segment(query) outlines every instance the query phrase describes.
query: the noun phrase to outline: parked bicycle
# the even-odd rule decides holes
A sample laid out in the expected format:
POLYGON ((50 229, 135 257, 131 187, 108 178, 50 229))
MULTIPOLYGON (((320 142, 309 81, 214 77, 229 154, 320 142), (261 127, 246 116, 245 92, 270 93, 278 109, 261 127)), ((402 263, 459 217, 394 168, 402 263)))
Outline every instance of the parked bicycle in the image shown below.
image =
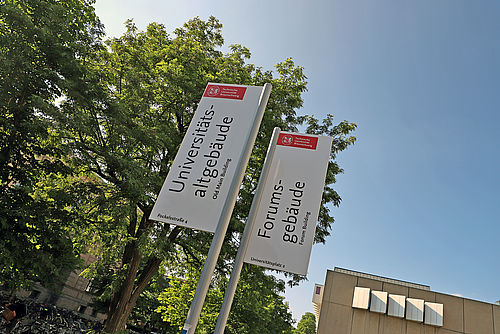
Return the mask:
MULTIPOLYGON (((102 324, 96 321, 91 321, 82 317, 78 314, 74 312, 59 308, 55 306, 41 303, 28 299, 17 303, 24 305, 25 310, 25 314, 17 319, 16 323, 8 322, 1 316, 0 322, 0 334, 77 334, 84 333, 88 334, 101 332, 102 324)), ((0 307, 0 313, 7 310, 7 306, 0 307)))

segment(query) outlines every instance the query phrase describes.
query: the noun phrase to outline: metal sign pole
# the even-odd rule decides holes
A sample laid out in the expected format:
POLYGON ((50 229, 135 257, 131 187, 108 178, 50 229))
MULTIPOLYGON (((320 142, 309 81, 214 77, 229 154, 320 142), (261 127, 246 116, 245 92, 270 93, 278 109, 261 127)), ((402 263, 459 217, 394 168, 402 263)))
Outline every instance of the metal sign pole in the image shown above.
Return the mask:
POLYGON ((194 334, 201 312, 202 308, 216 264, 218 258, 237 197, 241 183, 243 179, 246 168, 260 125, 271 91, 272 85, 267 82, 263 88, 262 94, 259 103, 257 113, 244 150, 238 163, 235 176, 232 181, 229 192, 222 211, 203 269, 188 315, 182 330, 181 334, 194 334))
POLYGON ((269 172, 277 141, 279 136, 280 128, 274 128, 270 144, 268 149, 259 181, 252 203, 238 251, 233 267, 232 273, 225 293, 223 302, 216 326, 214 334, 223 334, 227 321, 238 282, 241 272, 244 258, 248 244, 250 234, 254 225, 256 213, 260 203, 263 193, 265 180, 267 179, 269 172))

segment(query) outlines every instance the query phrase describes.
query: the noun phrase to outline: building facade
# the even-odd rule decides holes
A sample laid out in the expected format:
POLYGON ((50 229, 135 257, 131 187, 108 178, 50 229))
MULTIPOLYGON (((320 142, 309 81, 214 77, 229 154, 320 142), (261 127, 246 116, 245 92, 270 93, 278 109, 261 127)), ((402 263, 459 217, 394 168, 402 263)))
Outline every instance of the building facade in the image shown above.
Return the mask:
POLYGON ((429 286, 412 283, 338 268, 327 272, 326 281, 323 287, 316 286, 313 296, 314 309, 319 311, 318 334, 500 334, 500 306, 431 291, 429 286), (318 303, 318 294, 322 294, 321 303, 318 303))
MULTIPOLYGON (((32 291, 21 291, 16 295, 20 298, 30 298, 39 303, 43 303, 56 306, 61 308, 79 313, 81 317, 95 321, 105 321, 106 315, 99 312, 91 306, 93 295, 90 290, 90 281, 81 275, 82 270, 77 270, 69 273, 59 292, 55 292, 36 283, 32 291)), ((88 254, 82 254, 81 256, 86 266, 95 261, 94 257, 88 254)))

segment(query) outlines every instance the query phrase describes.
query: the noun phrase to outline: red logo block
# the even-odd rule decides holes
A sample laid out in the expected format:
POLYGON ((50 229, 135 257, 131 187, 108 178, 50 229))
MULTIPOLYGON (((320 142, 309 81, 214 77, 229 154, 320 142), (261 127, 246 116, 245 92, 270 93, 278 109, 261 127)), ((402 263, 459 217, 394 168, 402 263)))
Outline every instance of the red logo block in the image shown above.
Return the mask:
POLYGON ((317 146, 318 141, 318 137, 312 137, 308 136, 291 134, 285 133, 280 133, 278 139, 277 145, 295 147, 315 150, 317 146))
POLYGON ((232 99, 243 100, 247 87, 241 87, 229 86, 209 84, 206 89, 203 97, 219 98, 232 99))

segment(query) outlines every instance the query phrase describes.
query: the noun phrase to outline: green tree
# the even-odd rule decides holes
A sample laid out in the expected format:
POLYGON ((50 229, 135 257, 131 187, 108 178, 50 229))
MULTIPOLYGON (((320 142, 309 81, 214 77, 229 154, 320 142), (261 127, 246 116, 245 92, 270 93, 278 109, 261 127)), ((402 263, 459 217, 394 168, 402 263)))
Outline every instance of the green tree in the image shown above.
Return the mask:
MULTIPOLYGON (((258 334, 262 333, 277 334, 291 333, 293 320, 289 309, 280 293, 284 293, 285 281, 278 280, 273 276, 267 275, 257 266, 245 266, 240 279, 235 295, 231 312, 226 326, 225 333, 232 334, 258 334)), ((188 272, 181 272, 177 271, 177 275, 183 275, 184 279, 177 279, 159 296, 160 306, 157 310, 161 315, 164 321, 168 323, 170 329, 169 333, 175 334, 180 332, 187 316, 201 271, 200 267, 196 268, 184 265, 179 267, 187 268, 188 272)), ((197 333, 213 333, 217 320, 228 280, 226 275, 221 274, 215 277, 208 292, 197 328, 197 333)))
POLYGON ((309 312, 306 312, 302 317, 298 324, 296 329, 293 332, 293 334, 316 334, 316 320, 314 314, 309 312))
MULTIPOLYGON (((226 334, 240 334, 238 333, 251 334, 267 333, 274 334, 288 334, 292 333, 292 325, 294 321, 288 305, 281 294, 285 293, 285 282, 265 273, 261 268, 250 265, 246 265, 241 275, 225 330, 226 334)), ((226 285, 223 286, 225 291, 226 285)))
MULTIPOLYGON (((199 276, 196 272, 191 272, 183 279, 172 278, 169 288, 168 286, 159 296, 160 305, 156 311, 162 315, 162 320, 169 324, 170 329, 169 333, 179 333, 181 330, 190 307, 190 303, 194 295, 199 276)), ((223 297, 223 291, 214 287, 208 291, 202 311, 203 317, 199 324, 198 332, 203 333, 207 333, 214 328, 217 320, 218 311, 223 297)))
MULTIPOLYGON (((334 160, 336 155, 355 141, 350 134, 356 125, 345 121, 334 126, 332 115, 321 122, 311 117, 297 115, 297 111, 302 105, 302 94, 306 89, 306 78, 301 68, 288 59, 276 66, 276 75, 246 62, 250 55, 248 48, 232 45, 227 55, 218 50, 223 45, 222 26, 213 16, 206 21, 195 18, 169 36, 164 26, 154 23, 149 25, 145 31, 139 31, 132 22, 127 22, 127 31, 122 37, 109 40, 105 49, 87 63, 90 72, 89 77, 96 82, 100 92, 85 104, 69 100, 61 102, 63 113, 57 119, 66 144, 80 164, 100 179, 94 186, 99 189, 87 197, 95 203, 88 202, 86 217, 93 229, 80 232, 78 242, 88 247, 100 259, 87 272, 91 277, 103 273, 113 275, 103 294, 109 298, 108 317, 105 326, 105 331, 112 332, 123 329, 133 308, 144 289, 160 269, 174 262, 179 253, 185 254, 187 262, 200 266, 210 244, 211 235, 165 224, 160 224, 148 219, 152 206, 164 180, 207 82, 221 82, 256 85, 272 82, 273 89, 234 212, 217 268, 221 275, 227 272, 228 265, 234 257, 273 128, 277 126, 292 132, 305 123, 308 133, 327 134, 335 137, 315 241, 324 242, 333 219, 328 212, 326 203, 340 204, 340 198, 331 185, 342 171, 334 160)), ((296 282, 301 278, 295 275, 290 282, 296 282)))
POLYGON ((99 41, 101 27, 89 0, 58 1, 54 0, 2 0, 0 4, 0 241, 0 283, 12 290, 29 285, 35 281, 52 284, 77 264, 78 250, 74 249, 68 234, 68 226, 75 221, 74 213, 71 209, 73 197, 65 195, 62 188, 78 181, 78 174, 62 149, 60 135, 54 131, 54 117, 60 111, 56 100, 63 95, 70 99, 80 97, 86 89, 84 62, 99 41))

